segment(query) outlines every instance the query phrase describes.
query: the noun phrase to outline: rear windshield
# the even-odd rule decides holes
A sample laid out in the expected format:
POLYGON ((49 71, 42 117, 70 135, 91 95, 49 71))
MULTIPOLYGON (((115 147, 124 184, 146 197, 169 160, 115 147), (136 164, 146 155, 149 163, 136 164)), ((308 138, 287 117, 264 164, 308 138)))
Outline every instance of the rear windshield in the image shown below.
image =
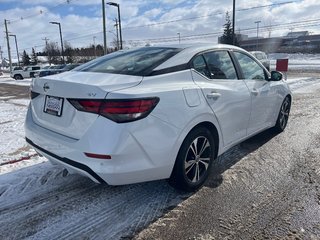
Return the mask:
POLYGON ((175 48, 146 47, 145 47, 134 50, 125 51, 121 51, 110 54, 87 63, 77 68, 76 71, 96 72, 105 73, 109 73, 129 75, 142 76, 146 76, 150 74, 152 70, 176 54, 181 51, 181 49, 175 48))

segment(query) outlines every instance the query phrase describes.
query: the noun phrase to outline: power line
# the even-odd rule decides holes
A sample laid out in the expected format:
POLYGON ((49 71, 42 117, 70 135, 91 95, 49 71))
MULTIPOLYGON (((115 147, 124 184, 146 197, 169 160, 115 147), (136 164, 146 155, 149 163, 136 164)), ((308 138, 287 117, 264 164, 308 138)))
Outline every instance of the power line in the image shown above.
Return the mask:
MULTIPOLYGON (((175 19, 173 20, 160 22, 156 23, 140 25, 136 26, 129 26, 122 28, 125 29, 131 29, 145 27, 150 27, 155 26, 172 23, 190 20, 200 19, 201 18, 205 18, 214 17, 218 15, 224 14, 224 12, 215 12, 215 13, 196 17, 192 17, 179 19, 175 19)), ((240 9, 236 10, 238 12, 242 11, 246 11, 256 9, 262 8, 271 7, 289 4, 300 1, 298 0, 294 1, 290 1, 277 3, 253 7, 240 9)))
POLYGON ((43 14, 49 13, 49 11, 65 4, 71 4, 69 3, 73 0, 64 0, 62 1, 56 5, 52 6, 53 7, 48 7, 46 11, 41 9, 40 9, 38 13, 28 15, 24 16, 22 16, 16 19, 10 20, 9 21, 10 24, 22 21, 26 19, 32 18, 43 14))
MULTIPOLYGON (((296 27, 294 28, 303 27, 307 27, 316 26, 320 25, 320 19, 310 19, 308 20, 298 21, 294 22, 278 24, 271 25, 265 26, 261 26, 260 29, 263 32, 267 31, 270 27, 274 30, 282 29, 285 27, 296 27)), ((192 40, 205 38, 209 38, 220 35, 224 32, 222 31, 216 31, 218 32, 203 33, 199 34, 185 35, 180 39, 182 40, 192 40)), ((131 39, 127 40, 129 43, 129 41, 136 42, 168 42, 177 41, 177 36, 171 36, 169 37, 152 38, 140 39, 131 39)), ((98 31, 100 32, 97 32, 66 39, 66 41, 70 41, 88 37, 90 37, 97 34, 102 33, 102 31, 98 31)), ((256 31, 256 27, 249 27, 247 28, 242 28, 241 31, 244 32, 254 32, 256 31)), ((41 44, 43 45, 38 45, 35 47, 42 47, 46 45, 41 44)), ((29 48, 25 48, 27 49, 31 49, 31 47, 29 48)))
MULTIPOLYGON (((130 29, 146 27, 150 27, 160 25, 177 22, 183 21, 192 20, 203 18, 212 17, 221 14, 223 14, 223 12, 215 12, 217 13, 205 15, 196 17, 192 17, 188 18, 178 19, 167 21, 150 24, 146 24, 144 25, 123 27, 122 29, 130 29)), ((246 11, 254 9, 263 8, 269 7, 282 5, 289 4, 299 1, 297 0, 295 1, 290 1, 277 3, 259 6, 252 7, 248 8, 239 9, 236 11, 246 11)), ((99 31, 89 34, 82 35, 68 39, 66 40, 70 41, 82 38, 89 37, 90 37, 96 34, 101 34, 102 32, 103 31, 99 31)))
MULTIPOLYGON (((168 21, 142 25, 136 26, 129 26, 122 28, 125 29, 132 29, 136 28, 149 27, 166 24, 183 21, 192 20, 203 18, 208 18, 213 17, 219 14, 224 14, 221 12, 215 12, 217 13, 194 17, 180 19, 176 19, 168 21)), ((282 2, 271 4, 259 6, 254 6, 254 7, 238 9, 237 11, 246 11, 261 8, 271 7, 276 6, 288 4, 290 4, 300 1, 298 0, 294 1, 290 1, 282 2)), ((83 38, 88 38, 94 35, 103 33, 101 32, 103 31, 95 31, 95 32, 84 34, 86 35, 78 35, 78 36, 67 39, 65 40, 70 41, 71 41, 83 38)), ((198 34, 194 36, 192 35, 185 36, 181 39, 192 38, 196 38, 197 36, 208 37, 213 36, 217 34, 221 34, 221 32, 217 32, 219 33, 214 33, 198 34)), ((66 2, 65 0, 51 8, 50 9, 52 9, 64 4, 69 4, 71 0, 67 0, 66 2)), ((158 41, 164 41, 178 38, 176 36, 171 38, 157 38, 158 41)), ((293 24, 298 24, 298 22, 294 22, 296 23, 291 23, 281 24, 282 27, 283 26, 290 26, 293 24)), ((299 22, 300 24, 303 22, 319 21, 320 19, 316 19, 314 20, 308 20, 299 22)), ((246 29, 242 29, 242 31, 244 31, 248 32, 252 31, 252 28, 248 28, 246 29)), ((269 26, 266 27, 274 27, 281 26, 279 25, 273 25, 269 26)), ((40 45, 36 45, 36 47, 43 47, 44 45, 42 44, 40 45)), ((9 22, 18 21, 22 19, 19 19, 15 20, 9 22)), ((32 17, 32 15, 25 17, 24 19, 28 17, 32 17)), ((138 41, 136 40, 128 40, 131 41, 138 41)), ((261 27, 262 30, 265 27, 261 27)), ((145 40, 140 40, 142 41, 146 41, 146 38, 145 40)), ((155 38, 151 40, 155 41, 155 38)), ((72 1, 76 1, 78 0, 74 0, 72 1)), ((28 48, 26 49, 30 49, 32 48, 28 48)), ((49 12, 49 9, 48 10, 47 12, 49 12)), ((39 13, 42 14, 44 13, 39 13)))

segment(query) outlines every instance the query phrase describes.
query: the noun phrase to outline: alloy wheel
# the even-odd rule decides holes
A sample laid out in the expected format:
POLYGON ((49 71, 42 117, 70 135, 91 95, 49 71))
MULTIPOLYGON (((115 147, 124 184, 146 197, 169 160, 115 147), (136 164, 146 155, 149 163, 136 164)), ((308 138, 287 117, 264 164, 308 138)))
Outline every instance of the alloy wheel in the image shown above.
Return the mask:
POLYGON ((285 128, 289 117, 290 107, 290 102, 288 98, 286 98, 281 107, 280 112, 279 121, 281 129, 284 129, 285 128))
POLYGON ((211 146, 209 141, 206 137, 202 136, 199 136, 192 142, 187 151, 184 163, 185 171, 185 175, 190 182, 195 183, 199 182, 203 177, 206 173, 208 169, 210 161, 212 157, 212 151, 211 146))

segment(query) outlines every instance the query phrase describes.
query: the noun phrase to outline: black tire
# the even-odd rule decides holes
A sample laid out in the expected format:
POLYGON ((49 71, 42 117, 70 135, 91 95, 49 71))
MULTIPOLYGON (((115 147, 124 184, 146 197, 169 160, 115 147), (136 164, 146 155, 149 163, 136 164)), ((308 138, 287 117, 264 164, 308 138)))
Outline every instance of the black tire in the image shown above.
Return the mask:
POLYGON ((192 130, 187 136, 183 142, 180 148, 169 182, 173 187, 181 190, 191 192, 196 190, 200 188, 204 183, 208 177, 214 159, 215 153, 215 146, 214 139, 210 131, 203 127, 199 127, 192 130))
POLYGON ((18 74, 16 74, 15 76, 14 74, 14 79, 17 80, 22 80, 23 79, 22 75, 18 74))
POLYGON ((287 96, 284 100, 280 108, 280 109, 276 123, 276 124, 273 128, 274 131, 278 133, 280 133, 284 131, 287 125, 289 117, 290 112, 291 104, 290 98, 287 96))

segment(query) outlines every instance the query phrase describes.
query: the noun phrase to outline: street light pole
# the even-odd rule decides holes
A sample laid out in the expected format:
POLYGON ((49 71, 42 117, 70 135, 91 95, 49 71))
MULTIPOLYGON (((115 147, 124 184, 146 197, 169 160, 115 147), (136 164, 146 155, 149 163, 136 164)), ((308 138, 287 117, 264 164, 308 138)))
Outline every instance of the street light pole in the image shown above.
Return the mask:
POLYGON ((119 25, 120 41, 120 49, 123 49, 122 36, 121 20, 120 11, 120 5, 117 3, 112 2, 108 2, 107 5, 109 5, 114 6, 118 8, 118 15, 119 25))
POLYGON ((261 22, 262 21, 257 21, 255 22, 257 25, 257 37, 256 50, 258 50, 259 36, 259 25, 261 22))
POLYGON ((20 61, 18 47, 16 35, 12 34, 8 35, 11 36, 13 36, 15 39, 16 50, 17 54, 18 62, 18 66, 20 66, 20 61))
POLYGON ((107 48, 107 44, 106 29, 106 21, 105 6, 105 0, 102 0, 102 8, 103 24, 103 31, 104 47, 104 54, 107 54, 108 53, 107 48))
POLYGON ((233 44, 234 46, 236 42, 235 31, 235 0, 233 0, 233 18, 232 22, 233 20, 232 27, 232 34, 233 44))
POLYGON ((59 26, 60 37, 61 45, 61 50, 62 50, 61 52, 63 64, 65 63, 64 57, 64 53, 63 42, 62 37, 61 24, 58 22, 50 22, 51 24, 55 24, 59 26))

